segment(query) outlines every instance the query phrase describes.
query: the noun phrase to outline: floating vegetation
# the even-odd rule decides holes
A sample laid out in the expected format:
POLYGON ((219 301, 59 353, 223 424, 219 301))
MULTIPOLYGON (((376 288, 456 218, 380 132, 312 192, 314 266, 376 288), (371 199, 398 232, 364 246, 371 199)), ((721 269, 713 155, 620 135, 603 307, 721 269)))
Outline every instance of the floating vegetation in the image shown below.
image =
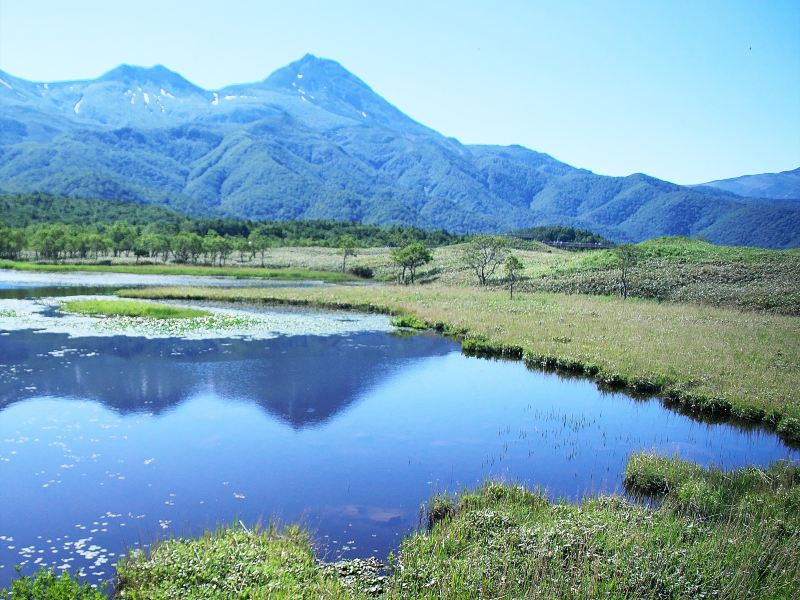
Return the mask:
POLYGON ((379 315, 350 315, 344 320, 340 314, 329 311, 265 309, 222 306, 194 305, 184 302, 159 303, 115 300, 96 296, 75 296, 65 303, 63 298, 19 299, 0 299, 0 330, 9 331, 29 329, 50 333, 64 333, 72 337, 88 337, 121 335, 151 338, 177 337, 191 339, 235 338, 268 339, 283 335, 330 335, 347 334, 365 331, 386 331, 390 329, 389 318, 379 315))
POLYGON ((152 302, 125 300, 72 300, 62 303, 61 308, 67 312, 92 316, 121 317, 144 319, 195 319, 203 317, 211 317, 212 315, 209 311, 186 307, 170 305, 152 302))

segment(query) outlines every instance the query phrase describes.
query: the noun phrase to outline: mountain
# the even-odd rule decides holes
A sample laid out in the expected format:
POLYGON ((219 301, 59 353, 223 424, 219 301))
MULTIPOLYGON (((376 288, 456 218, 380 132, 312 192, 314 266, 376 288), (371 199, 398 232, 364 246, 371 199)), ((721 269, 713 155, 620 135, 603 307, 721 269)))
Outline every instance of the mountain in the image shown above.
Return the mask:
POLYGON ((589 229, 617 241, 636 241, 660 235, 702 235, 715 242, 784 247, 800 245, 800 205, 776 200, 753 201, 722 190, 680 186, 640 174, 623 177, 600 176, 520 146, 464 145, 411 119, 335 61, 307 55, 258 82, 207 91, 162 66, 147 68, 123 65, 94 80, 41 83, 25 81, 0 71, 0 189, 7 192, 41 191, 76 197, 128 200, 171 207, 191 215, 244 217, 254 219, 334 219, 383 224, 403 224, 461 232, 515 230, 540 225, 563 225, 589 229))
POLYGON ((800 168, 777 173, 768 173, 742 176, 734 178, 712 181, 702 185, 731 192, 740 196, 789 200, 787 199, 800 200, 800 168))

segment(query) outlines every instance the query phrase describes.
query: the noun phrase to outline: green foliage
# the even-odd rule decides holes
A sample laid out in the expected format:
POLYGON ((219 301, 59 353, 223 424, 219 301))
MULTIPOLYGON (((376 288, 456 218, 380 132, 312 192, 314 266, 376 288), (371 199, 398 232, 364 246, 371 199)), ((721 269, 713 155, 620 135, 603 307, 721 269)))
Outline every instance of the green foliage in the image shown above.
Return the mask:
POLYGON ((456 508, 456 500, 447 494, 440 494, 433 497, 426 508, 427 524, 428 530, 432 530, 436 525, 449 521, 455 516, 456 508))
POLYGON ((398 268, 398 282, 413 284, 415 281, 417 269, 422 266, 429 263, 433 260, 433 254, 422 242, 413 242, 403 247, 392 250, 390 261, 398 268))
POLYGON ((360 278, 367 279, 371 279, 374 277, 374 273, 373 269, 367 266, 361 265, 357 265, 350 268, 350 273, 360 278))
MULTIPOLYGON (((740 247, 719 246, 698 240, 670 237, 641 243, 632 247, 636 252, 635 260, 628 264, 627 281, 627 295, 676 302, 688 302, 733 307, 744 310, 768 311, 789 314, 800 314, 800 250, 779 251, 740 247)), ((559 260, 525 283, 525 289, 585 294, 616 295, 622 291, 619 247, 612 250, 597 250, 568 256, 559 260)))
POLYGON ((343 235, 338 241, 338 248, 340 249, 343 260, 342 261, 342 272, 346 272, 346 262, 348 257, 357 255, 358 242, 350 235, 343 235))
POLYGON ((563 242, 597 244, 610 244, 611 240, 587 230, 570 227, 560 226, 540 226, 514 231, 512 235, 524 236, 525 239, 529 239, 536 240, 547 243, 552 242, 563 242))
POLYGON ((465 266, 476 274, 480 285, 486 285, 498 267, 503 263, 508 251, 508 240, 501 237, 480 235, 470 239, 463 250, 462 259, 465 266))
POLYGON ((428 324, 413 315, 407 314, 403 314, 397 316, 392 319, 392 326, 399 327, 424 330, 429 328, 428 324))
POLYGON ((117 596, 120 600, 170 600, 178 598, 185 600, 273 598, 290 600, 296 598, 361 598, 358 579, 350 582, 350 587, 340 582, 335 570, 328 573, 318 565, 307 534, 294 526, 281 531, 271 526, 263 531, 246 529, 240 525, 207 534, 198 539, 172 539, 155 544, 148 554, 133 552, 119 562, 117 596))
POLYGON ((398 557, 402 566, 388 584, 388 598, 613 598, 736 598, 792 598, 800 595, 800 511, 800 467, 780 462, 763 471, 752 467, 723 473, 679 461, 634 454, 629 461, 628 472, 639 471, 647 460, 648 479, 676 480, 679 484, 661 496, 662 504, 656 510, 633 504, 619 497, 602 497, 575 504, 551 504, 543 494, 519 487, 492 483, 459 498, 454 514, 428 532, 417 533, 403 542, 398 557))
POLYGON ((83 582, 66 572, 62 572, 60 576, 56 575, 55 571, 42 568, 39 572, 31 576, 26 576, 15 579, 7 589, 0 590, 0 599, 5 600, 106 600, 104 588, 98 589, 92 588, 89 583, 83 582))
POLYGON ((127 245, 125 233, 115 223, 124 223, 131 226, 137 234, 152 233, 171 237, 181 233, 194 233, 203 238, 212 231, 225 238, 249 238, 256 246, 256 252, 269 245, 338 247, 339 239, 346 235, 356 240, 358 245, 365 247, 396 245, 398 240, 421 241, 433 247, 460 242, 464 237, 452 235, 442 230, 435 231, 403 226, 382 226, 330 220, 274 221, 256 221, 236 219, 190 217, 169 209, 151 205, 109 200, 88 200, 35 193, 34 194, 0 195, 0 225, 19 230, 54 224, 66 225, 70 231, 101 234, 111 242, 111 231, 115 231, 117 242, 127 245))
POLYGON ((513 298, 514 285, 518 278, 520 273, 523 269, 523 265, 519 258, 514 255, 508 255, 504 262, 504 269, 507 281, 509 286, 510 298, 513 298))
POLYGON ((125 300, 73 300, 62 303, 62 308, 68 312, 96 316, 111 316, 140 317, 156 319, 179 319, 203 317, 212 315, 208 311, 149 302, 125 300))

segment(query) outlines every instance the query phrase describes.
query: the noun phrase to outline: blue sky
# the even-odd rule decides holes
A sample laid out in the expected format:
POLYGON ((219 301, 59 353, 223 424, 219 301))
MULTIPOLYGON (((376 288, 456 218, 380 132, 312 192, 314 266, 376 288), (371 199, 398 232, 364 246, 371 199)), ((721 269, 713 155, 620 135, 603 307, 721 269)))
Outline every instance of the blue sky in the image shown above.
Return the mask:
POLYGON ((168 1, 0 0, 0 67, 13 75, 34 80, 93 78, 123 62, 142 65, 163 64, 208 88, 259 79, 308 52, 337 60, 414 119, 467 143, 521 144, 599 173, 620 176, 639 171, 683 184, 753 173, 800 167, 800 3, 796 1, 652 1, 628 2, 438 1, 244 1, 228 0, 181 2, 168 1))

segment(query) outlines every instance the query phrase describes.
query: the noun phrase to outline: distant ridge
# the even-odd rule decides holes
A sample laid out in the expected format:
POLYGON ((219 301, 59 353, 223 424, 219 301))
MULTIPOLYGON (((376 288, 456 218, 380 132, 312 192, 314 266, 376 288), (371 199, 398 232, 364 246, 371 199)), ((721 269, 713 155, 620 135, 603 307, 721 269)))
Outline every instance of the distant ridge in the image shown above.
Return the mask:
POLYGON ((195 216, 226 216, 259 219, 333 219, 382 224, 402 224, 458 232, 504 232, 542 225, 562 225, 592 230, 614 241, 636 241, 663 235, 703 236, 714 242, 782 248, 800 246, 800 203, 764 198, 757 201, 709 186, 684 187, 640 174, 623 177, 600 176, 520 146, 464 145, 409 118, 337 62, 308 54, 259 81, 207 91, 161 65, 146 68, 123 64, 98 78, 84 81, 30 82, 0 71, 0 190, 8 192, 40 191, 75 197, 115 199, 166 206, 195 216))
POLYGON ((800 200, 800 168, 776 173, 768 173, 752 175, 746 175, 734 178, 712 181, 702 185, 712 187, 731 192, 740 196, 789 200, 800 200))

